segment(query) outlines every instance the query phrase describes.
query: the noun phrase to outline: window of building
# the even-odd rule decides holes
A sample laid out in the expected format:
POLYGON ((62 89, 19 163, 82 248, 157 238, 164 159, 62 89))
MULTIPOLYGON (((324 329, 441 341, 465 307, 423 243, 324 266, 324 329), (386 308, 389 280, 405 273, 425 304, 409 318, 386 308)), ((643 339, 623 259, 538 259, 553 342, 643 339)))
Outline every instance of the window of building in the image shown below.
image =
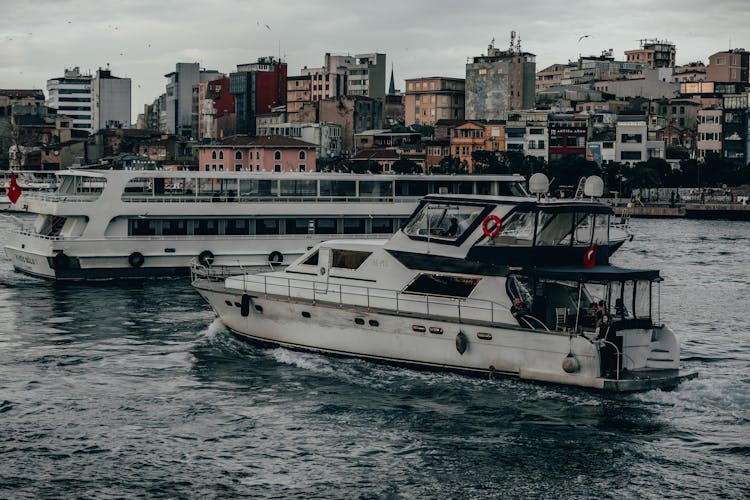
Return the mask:
POLYGON ((620 157, 621 155, 621 160, 635 160, 639 161, 643 158, 642 157, 641 151, 622 151, 620 157))
POLYGON ((622 134, 621 137, 621 143, 641 143, 642 141, 642 135, 640 134, 622 134))
POLYGON ((281 172, 281 165, 277 164, 275 164, 274 167, 274 172, 281 172))
POLYGON ((239 150, 235 152, 235 159, 237 160, 241 160, 242 158, 242 151, 239 150))
POLYGON ((274 152, 274 159, 277 160, 281 160, 282 158, 281 151, 278 151, 278 150, 274 152))
POLYGON ((305 160, 306 158, 306 154, 304 150, 300 150, 299 153, 299 160, 305 160))
POLYGON ((256 151, 256 160, 259 160, 260 158, 260 152, 258 151, 256 151))
POLYGON ((215 160, 216 158, 217 160, 217 153, 214 149, 214 151, 212 151, 211 155, 211 159, 215 160))
POLYGON ((305 172, 306 170, 306 165, 304 164, 300 164, 299 167, 298 166, 300 172, 305 172))

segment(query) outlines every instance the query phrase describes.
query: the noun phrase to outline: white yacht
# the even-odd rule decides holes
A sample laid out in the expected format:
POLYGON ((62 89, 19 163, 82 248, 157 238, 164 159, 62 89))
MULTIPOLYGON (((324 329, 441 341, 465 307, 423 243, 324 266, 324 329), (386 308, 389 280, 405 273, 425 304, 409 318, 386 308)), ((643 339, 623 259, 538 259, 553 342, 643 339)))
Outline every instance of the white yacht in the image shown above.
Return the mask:
POLYGON ((19 228, 5 244, 5 252, 17 270, 28 274, 61 280, 83 280, 142 277, 188 273, 191 260, 245 271, 287 264, 321 241, 333 238, 381 238, 393 234, 408 217, 422 195, 433 193, 446 193, 458 196, 481 194, 494 195, 525 195, 522 176, 416 175, 371 175, 316 173, 201 172, 153 170, 97 170, 79 169, 59 172, 59 187, 55 193, 27 193, 16 203, 17 209, 39 214, 32 227, 19 228))
POLYGON ((674 333, 659 321, 659 271, 615 268, 609 265, 609 221, 613 209, 597 201, 540 199, 487 195, 426 195, 403 228, 387 241, 331 240, 315 246, 283 271, 225 277, 196 264, 191 282, 230 330, 251 340, 290 348, 357 357, 383 362, 488 375, 508 375, 536 381, 573 385, 609 391, 632 391, 674 386, 695 373, 680 372, 680 349, 674 333), (614 321, 604 337, 598 340, 593 305, 599 303, 614 321), (516 297, 526 304, 515 316, 510 308, 516 297))

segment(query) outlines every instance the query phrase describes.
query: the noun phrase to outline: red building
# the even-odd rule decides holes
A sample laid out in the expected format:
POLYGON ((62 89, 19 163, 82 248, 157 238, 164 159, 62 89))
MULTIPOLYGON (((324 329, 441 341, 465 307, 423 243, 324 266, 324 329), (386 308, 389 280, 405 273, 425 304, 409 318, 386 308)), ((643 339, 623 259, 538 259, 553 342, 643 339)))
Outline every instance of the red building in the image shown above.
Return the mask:
POLYGON ((554 162, 558 161, 567 156, 576 156, 585 157, 586 153, 586 146, 588 134, 588 119, 585 117, 581 117, 573 115, 558 115, 552 114, 549 118, 549 161, 554 162))
POLYGON ((286 104, 287 92, 287 64, 271 57, 262 57, 255 63, 238 65, 237 72, 230 74, 230 92, 234 95, 236 102, 236 130, 238 134, 244 134, 255 135, 257 131, 255 120, 257 115, 270 113, 272 108, 286 104))

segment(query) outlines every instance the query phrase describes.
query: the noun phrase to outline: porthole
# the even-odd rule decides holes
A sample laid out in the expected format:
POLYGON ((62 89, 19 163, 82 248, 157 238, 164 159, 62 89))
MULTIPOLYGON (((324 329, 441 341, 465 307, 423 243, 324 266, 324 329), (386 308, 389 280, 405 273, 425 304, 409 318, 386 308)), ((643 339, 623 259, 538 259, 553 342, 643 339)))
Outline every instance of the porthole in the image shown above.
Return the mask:
POLYGON ((231 307, 233 305, 231 301, 227 300, 225 300, 225 303, 226 305, 231 307))
POLYGON ((240 308, 241 307, 241 303, 239 302, 234 302, 235 307, 236 307, 240 308))
POLYGON ((477 332, 477 336, 479 339, 488 340, 492 340, 492 334, 487 332, 477 332))
POLYGON ((355 320, 354 320, 357 325, 364 325, 365 322, 363 318, 355 318, 355 320))
POLYGON ((263 307, 259 305, 255 305, 255 310, 259 313, 263 313, 263 307))
POLYGON ((301 313, 302 317, 306 318, 310 318, 311 316, 310 312, 304 311, 301 313))
POLYGON ((430 333, 435 334, 443 334, 443 329, 439 327, 430 327, 429 330, 430 333))
POLYGON ((369 320, 369 325, 373 327, 377 327, 379 326, 379 322, 376 320, 369 320))
POLYGON ((412 325, 412 330, 415 332, 422 333, 426 332, 426 327, 422 325, 412 325))

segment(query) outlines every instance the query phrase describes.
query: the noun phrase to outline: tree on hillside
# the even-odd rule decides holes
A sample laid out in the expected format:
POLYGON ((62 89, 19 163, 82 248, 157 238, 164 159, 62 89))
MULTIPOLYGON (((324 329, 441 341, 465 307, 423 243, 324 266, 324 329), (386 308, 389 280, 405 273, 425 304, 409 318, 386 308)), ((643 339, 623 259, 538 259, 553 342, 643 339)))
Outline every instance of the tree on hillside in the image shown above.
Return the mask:
POLYGON ((461 162, 459 158, 449 156, 445 156, 440 161, 439 165, 433 166, 428 173, 435 174, 466 174, 469 172, 465 162, 461 162))
POLYGON ((352 162, 350 169, 352 173, 364 174, 365 173, 379 174, 382 173, 382 166, 377 162, 373 160, 358 160, 352 162))
POLYGON ((410 159, 402 158, 397 160, 392 164, 391 168, 395 173, 400 174, 414 174, 423 173, 422 169, 419 164, 410 159))

